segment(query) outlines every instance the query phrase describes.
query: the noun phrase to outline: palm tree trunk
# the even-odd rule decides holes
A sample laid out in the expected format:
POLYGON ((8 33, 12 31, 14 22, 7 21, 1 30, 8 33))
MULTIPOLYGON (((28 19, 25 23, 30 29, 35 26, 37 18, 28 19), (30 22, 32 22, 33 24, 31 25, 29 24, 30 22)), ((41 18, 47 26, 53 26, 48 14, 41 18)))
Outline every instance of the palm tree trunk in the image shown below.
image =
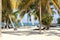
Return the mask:
POLYGON ((27 26, 29 21, 28 18, 28 13, 27 15, 27 26))
POLYGON ((8 29, 9 18, 9 14, 7 12, 6 20, 6 24, 5 28, 8 29))
POLYGON ((47 26, 42 29, 45 30, 49 30, 50 25, 49 27, 49 25, 45 25, 47 26))
POLYGON ((4 30, 6 25, 6 20, 4 20, 4 30))
POLYGON ((1 35, 1 23, 2 17, 2 13, 0 11, 0 37, 1 35))
POLYGON ((40 1, 40 18, 39 16, 40 20, 39 21, 40 25, 39 30, 41 34, 41 0, 40 1))
POLYGON ((8 29, 8 20, 6 20, 6 24, 5 28, 8 29))
POLYGON ((13 27, 14 28, 15 28, 14 24, 9 14, 9 18, 13 27))
POLYGON ((52 0, 51 1, 57 10, 59 10, 58 5, 57 7, 56 3, 52 0))
POLYGON ((1 28, 2 16, 2 3, 1 5, 2 1, 3 0, 0 0, 0 37, 1 35, 1 28))

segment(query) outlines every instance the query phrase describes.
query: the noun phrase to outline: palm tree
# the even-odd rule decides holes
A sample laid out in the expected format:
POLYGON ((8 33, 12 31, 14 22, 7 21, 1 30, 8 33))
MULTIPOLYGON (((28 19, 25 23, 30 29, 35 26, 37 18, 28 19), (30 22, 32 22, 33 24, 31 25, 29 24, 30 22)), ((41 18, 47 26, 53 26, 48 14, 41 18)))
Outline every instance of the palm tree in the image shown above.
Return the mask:
POLYGON ((9 15, 10 21, 13 27, 14 28, 15 28, 14 23, 15 22, 17 18, 17 14, 13 14, 13 13, 9 15))
POLYGON ((10 5, 10 0, 9 1, 7 0, 2 0, 2 12, 6 14, 5 18, 6 16, 6 27, 8 30, 8 26, 9 18, 9 14, 10 14, 12 10, 11 9, 11 5, 10 7, 11 3, 10 5))
MULTIPOLYGON (((17 12, 19 12, 20 13, 20 21, 23 17, 24 16, 26 11, 28 11, 29 12, 31 9, 35 9, 33 13, 35 13, 35 16, 38 18, 39 21, 41 22, 41 15, 43 15, 44 13, 49 13, 50 14, 54 13, 52 12, 52 9, 50 8, 50 4, 53 4, 58 11, 60 6, 58 6, 59 4, 58 1, 56 2, 56 0, 17 0, 16 2, 15 0, 10 0, 12 6, 11 7, 12 7, 12 10, 17 9, 17 12), (32 6, 32 3, 34 7, 31 7, 32 6), (16 5, 18 5, 16 6, 16 5), (39 12, 41 12, 39 13, 39 12), (14 3, 13 3, 14 2, 14 3), (58 4, 57 3, 58 3, 58 4), (42 4, 42 5, 41 5, 42 4), (40 11, 39 10, 40 10, 40 11), (42 14, 41 13, 42 13, 42 14), (40 15, 41 14, 41 15, 40 15)), ((4 7, 4 9, 8 7, 4 7)), ((7 2, 6 2, 7 3, 7 2)), ((5 4, 4 4, 5 5, 5 4)))
MULTIPOLYGON (((6 21, 6 28, 8 29, 9 20, 12 24, 13 26, 14 27, 13 21, 14 19, 14 22, 17 17, 15 16, 17 16, 14 12, 13 14, 13 9, 15 8, 12 8, 11 0, 2 0, 2 5, 3 9, 2 7, 3 11, 2 9, 3 17, 3 21, 6 21)), ((14 5, 12 6, 14 7, 14 5)))
MULTIPOLYGON (((19 6, 21 6, 21 7, 19 7, 21 10, 19 10, 21 15, 24 16, 24 15, 22 15, 23 13, 22 12, 27 11, 27 8, 28 10, 31 10, 31 7, 30 6, 32 6, 33 3, 34 7, 32 7, 32 9, 35 9, 35 11, 33 13, 35 13, 35 15, 41 23, 41 15, 43 15, 44 13, 49 13, 51 15, 53 13, 53 11, 50 6, 51 6, 51 4, 55 6, 56 10, 59 10, 60 6, 58 0, 56 1, 56 0, 26 0, 26 1, 24 1, 24 4, 21 4, 19 6), (39 12, 41 12, 39 13, 39 12), (43 13, 41 14, 41 13, 43 13), (42 4, 42 5, 41 5, 42 4), (22 5, 22 6, 21 5, 22 5), (58 5, 59 5, 59 6, 58 5), (39 11, 40 10, 40 11, 39 11)), ((20 16, 21 18, 23 18, 20 16)), ((25 13, 24 13, 25 14, 25 13)))
POLYGON ((42 21, 41 21, 43 25, 47 26, 42 29, 43 30, 45 29, 48 30, 53 19, 53 16, 52 16, 48 14, 44 14, 42 18, 42 21))
POLYGON ((2 16, 2 0, 0 0, 0 37, 1 35, 1 28, 2 16))

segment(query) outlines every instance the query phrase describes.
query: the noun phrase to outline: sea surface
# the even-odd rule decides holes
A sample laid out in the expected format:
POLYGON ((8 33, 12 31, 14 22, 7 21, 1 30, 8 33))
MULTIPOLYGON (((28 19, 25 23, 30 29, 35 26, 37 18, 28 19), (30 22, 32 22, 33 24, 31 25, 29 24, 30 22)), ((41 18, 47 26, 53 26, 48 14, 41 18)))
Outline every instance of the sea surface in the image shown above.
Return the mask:
MULTIPOLYGON (((34 23, 34 25, 31 24, 33 23, 23 23, 24 26, 36 26, 40 23, 34 23)), ((21 22, 20 24, 19 22, 18 26, 22 26, 21 22)))
MULTIPOLYGON (((34 23, 34 25, 32 25, 32 22, 28 23, 23 23, 23 25, 24 26, 38 26, 39 23, 34 23)), ((21 27, 22 25, 21 23, 18 23, 18 26, 21 27)), ((5 27, 5 25, 2 21, 2 27, 5 27)), ((16 23, 14 23, 14 26, 16 26, 16 23)), ((9 24, 9 26, 12 26, 12 24, 9 24)))

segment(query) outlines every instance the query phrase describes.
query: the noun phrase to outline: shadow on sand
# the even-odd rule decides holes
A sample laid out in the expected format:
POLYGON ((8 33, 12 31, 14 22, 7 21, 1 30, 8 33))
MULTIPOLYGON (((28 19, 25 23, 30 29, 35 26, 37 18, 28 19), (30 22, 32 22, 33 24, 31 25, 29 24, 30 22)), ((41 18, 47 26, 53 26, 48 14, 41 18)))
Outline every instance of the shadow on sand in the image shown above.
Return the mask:
POLYGON ((34 35, 43 34, 43 32, 40 33, 36 31, 15 31, 17 32, 11 31, 6 31, 1 33, 6 34, 15 35, 19 36, 24 35, 29 36, 30 35, 34 35))
POLYGON ((35 31, 33 30, 33 31, 16 31, 15 33, 14 31, 5 31, 5 32, 2 32, 3 34, 17 35, 17 36, 26 35, 26 36, 29 36, 29 35, 38 35, 39 34, 39 35, 44 35, 44 34, 47 34, 46 36, 52 36, 52 35, 59 36, 60 37, 60 29, 52 29, 51 31, 48 30, 48 31, 45 32, 45 33, 44 32, 39 33, 39 31, 35 31), (54 30, 53 32, 52 30, 54 30), (56 32, 55 30, 57 30, 56 32), (58 31, 58 32, 57 32, 58 31))

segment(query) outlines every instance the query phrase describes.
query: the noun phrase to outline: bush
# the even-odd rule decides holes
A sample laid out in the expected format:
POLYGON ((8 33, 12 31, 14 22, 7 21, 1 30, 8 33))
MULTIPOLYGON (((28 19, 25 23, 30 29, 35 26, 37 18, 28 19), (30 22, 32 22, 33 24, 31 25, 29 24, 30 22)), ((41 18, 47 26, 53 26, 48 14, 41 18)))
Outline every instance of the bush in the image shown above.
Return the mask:
POLYGON ((60 18, 58 18, 57 21, 58 24, 60 24, 60 18))
POLYGON ((42 20, 42 24, 48 26, 46 25, 50 25, 52 20, 53 20, 53 16, 45 14, 44 16, 43 14, 42 20))

